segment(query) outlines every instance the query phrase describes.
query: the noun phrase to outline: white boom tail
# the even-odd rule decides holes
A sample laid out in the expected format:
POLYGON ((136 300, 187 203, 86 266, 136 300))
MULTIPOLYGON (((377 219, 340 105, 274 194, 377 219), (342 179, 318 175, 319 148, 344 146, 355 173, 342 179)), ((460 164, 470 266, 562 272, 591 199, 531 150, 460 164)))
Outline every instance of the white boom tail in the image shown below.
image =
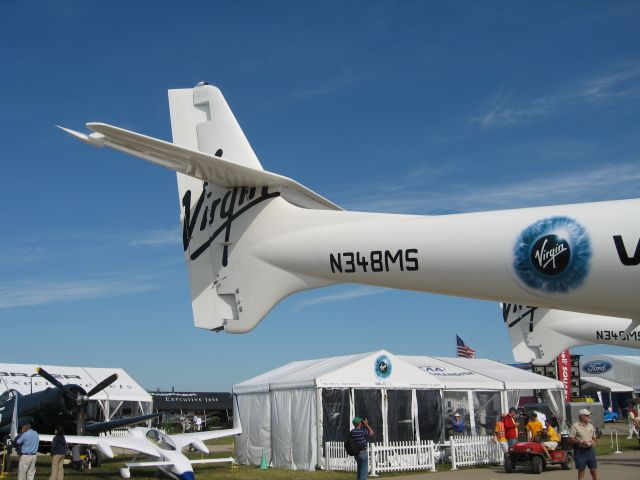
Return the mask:
POLYGON ((550 364, 562 351, 579 345, 605 344, 636 348, 640 348, 640 328, 637 322, 630 319, 587 314, 583 313, 503 303, 501 304, 503 320, 510 336, 515 361, 543 365, 550 364))
MULTIPOLYGON (((640 280, 640 200, 631 200, 430 217, 341 211, 338 206, 292 179, 264 170, 219 90, 211 85, 199 85, 193 89, 169 90, 173 144, 101 123, 88 123, 89 135, 65 129, 70 134, 92 145, 110 147, 177 171, 184 249, 189 272, 195 325, 204 329, 240 333, 252 330, 279 301, 294 292, 339 283, 355 283, 438 293, 625 318, 640 318, 640 300, 636 290, 640 280)), ((527 349, 535 343, 531 337, 527 349)))

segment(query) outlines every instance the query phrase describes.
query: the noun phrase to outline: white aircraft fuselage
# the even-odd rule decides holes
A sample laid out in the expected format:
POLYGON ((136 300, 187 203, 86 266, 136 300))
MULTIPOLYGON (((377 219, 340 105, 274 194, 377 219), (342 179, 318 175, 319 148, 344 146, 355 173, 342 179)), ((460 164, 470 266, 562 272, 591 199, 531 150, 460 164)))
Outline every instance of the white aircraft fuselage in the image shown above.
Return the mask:
POLYGON ((297 291, 341 283, 354 283, 421 291, 640 320, 640 199, 437 216, 399 215, 342 211, 337 205, 291 179, 263 170, 219 89, 201 83, 193 89, 169 90, 173 144, 105 124, 89 123, 90 135, 65 129, 68 133, 94 146, 113 148, 177 171, 185 256, 189 269, 195 326, 211 330, 241 333, 252 330, 280 300, 297 291))
MULTIPOLYGON (((290 206, 277 208, 277 215, 286 220, 271 218, 268 205, 256 220, 256 228, 262 230, 286 221, 290 230, 254 247, 256 257, 278 268, 301 275, 311 275, 328 283, 355 283, 429 292, 499 301, 507 298, 516 303, 630 318, 640 318, 640 264, 624 264, 629 251, 633 252, 640 239, 640 231, 633 219, 640 218, 640 200, 630 200, 440 216, 418 216, 312 210, 305 210, 290 206), (626 246, 623 252, 616 248, 615 237, 620 237, 626 246)), ((250 235, 251 225, 244 235, 250 235)))

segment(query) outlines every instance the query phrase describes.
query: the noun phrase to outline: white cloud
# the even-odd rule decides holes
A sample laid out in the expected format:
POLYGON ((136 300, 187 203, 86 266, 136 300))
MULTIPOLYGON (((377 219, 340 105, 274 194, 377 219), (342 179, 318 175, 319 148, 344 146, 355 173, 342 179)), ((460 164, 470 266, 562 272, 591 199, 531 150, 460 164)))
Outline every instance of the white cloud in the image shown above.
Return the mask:
POLYGON ((357 298, 368 296, 381 294, 389 291, 390 290, 378 287, 365 286, 363 287, 354 287, 338 293, 321 296, 298 302, 293 309, 300 310, 312 306, 321 304, 338 302, 342 301, 346 301, 357 298))
POLYGON ((66 281, 62 280, 58 281, 51 280, 43 281, 38 280, 15 282, 10 285, 0 286, 0 309, 4 309, 62 303, 118 296, 149 291, 158 289, 159 285, 149 277, 138 275, 127 275, 119 277, 100 278, 66 281))
POLYGON ((489 106, 486 112, 470 117, 469 123, 485 127, 510 125, 553 114, 572 108, 590 105, 595 106, 608 106, 623 101, 627 101, 640 98, 640 67, 634 65, 618 72, 603 76, 595 77, 576 82, 567 88, 528 100, 513 100, 511 95, 501 92, 494 95, 489 99, 489 106))
POLYGON ((536 177, 529 176, 506 182, 476 185, 451 181, 445 189, 433 184, 409 185, 405 188, 390 192, 386 190, 358 191, 359 197, 343 201, 344 206, 352 210, 398 213, 438 214, 512 208, 615 199, 634 198, 640 194, 640 171, 636 163, 606 165, 591 170, 544 173, 536 177))
POLYGON ((134 235, 130 242, 130 245, 135 246, 160 246, 174 244, 178 245, 181 241, 181 230, 178 228, 171 228, 173 229, 154 230, 143 232, 137 235, 134 235))

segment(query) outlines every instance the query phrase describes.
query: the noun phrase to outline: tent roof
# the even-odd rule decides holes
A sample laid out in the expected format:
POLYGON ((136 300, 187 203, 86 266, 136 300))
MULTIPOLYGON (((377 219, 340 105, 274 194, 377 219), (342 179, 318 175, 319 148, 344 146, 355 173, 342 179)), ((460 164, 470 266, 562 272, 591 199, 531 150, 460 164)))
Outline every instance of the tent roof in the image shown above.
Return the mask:
POLYGON ((597 388, 602 388, 606 390, 609 390, 614 393, 617 392, 633 392, 633 388, 629 386, 616 382, 599 377, 590 376, 586 375, 582 375, 580 379, 582 381, 593 385, 597 388))
POLYGON ((441 388, 441 380, 419 369, 400 358, 384 350, 380 351, 312 360, 292 362, 276 369, 235 385, 233 389, 234 393, 264 392, 277 389, 312 387, 316 386, 330 388, 342 387, 346 388, 350 387, 371 388, 388 385, 392 385, 397 388, 412 388, 435 389, 441 388), (382 356, 386 356, 391 366, 389 377, 381 378, 375 374, 376 361, 382 356))
POLYGON ((435 357, 425 356, 396 356, 384 350, 380 351, 321 359, 292 362, 276 369, 235 385, 233 389, 234 393, 265 392, 276 389, 311 387, 340 388, 358 387, 363 388, 389 387, 396 388, 451 389, 475 389, 492 390, 515 389, 556 389, 563 388, 561 382, 490 360, 435 357), (376 375, 374 366, 379 356, 387 356, 392 366, 391 374, 383 380, 376 375))
POLYGON ((122 369, 118 368, 100 368, 78 367, 43 365, 27 364, 0 364, 0 393, 10 389, 16 390, 22 394, 28 394, 54 387, 37 373, 37 368, 42 367, 56 378, 63 384, 77 384, 87 391, 112 374, 117 373, 119 378, 110 386, 90 398, 94 400, 151 402, 153 398, 122 369))
POLYGON ((440 359, 458 367, 467 369, 477 373, 490 379, 494 379, 502 384, 504 389, 511 390, 534 389, 560 389, 564 387, 560 381, 494 361, 487 359, 477 359, 455 358, 440 358, 440 359))

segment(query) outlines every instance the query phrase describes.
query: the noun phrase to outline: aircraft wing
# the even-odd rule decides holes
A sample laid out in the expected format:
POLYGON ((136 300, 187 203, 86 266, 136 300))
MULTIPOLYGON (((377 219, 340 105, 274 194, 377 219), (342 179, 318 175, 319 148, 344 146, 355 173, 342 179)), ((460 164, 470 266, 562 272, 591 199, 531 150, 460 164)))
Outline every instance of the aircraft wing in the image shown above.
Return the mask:
POLYGON ((151 466, 155 467, 166 466, 173 466, 174 464, 173 462, 163 461, 152 461, 148 462, 143 462, 125 463, 125 466, 130 468, 133 467, 133 468, 140 467, 151 467, 151 466))
POLYGON ((227 457, 223 458, 206 459, 196 460, 190 460, 188 461, 192 464, 202 464, 219 463, 234 462, 234 458, 232 457, 227 457))
MULTIPOLYGON (((157 450, 148 442, 127 436, 122 437, 108 436, 84 436, 64 435, 68 444, 87 445, 92 445, 96 446, 98 450, 109 458, 113 458, 114 455, 111 449, 116 448, 126 449, 134 451, 153 457, 159 457, 157 450)), ((39 436, 41 441, 52 442, 54 435, 48 434, 44 434, 39 436)))
POLYGON ((60 128, 75 137, 89 144, 100 147, 107 146, 181 173, 203 180, 228 187, 273 187, 281 190, 281 196, 292 204, 305 208, 339 210, 343 210, 327 199, 289 178, 266 171, 249 167, 202 152, 186 148, 164 141, 103 123, 87 123, 86 126, 95 132, 89 135, 62 127, 60 128))
POLYGON ((171 439, 176 443, 176 447, 180 450, 188 445, 224 437, 236 435, 242 433, 241 428, 234 428, 230 429, 198 432, 171 435, 171 439))

